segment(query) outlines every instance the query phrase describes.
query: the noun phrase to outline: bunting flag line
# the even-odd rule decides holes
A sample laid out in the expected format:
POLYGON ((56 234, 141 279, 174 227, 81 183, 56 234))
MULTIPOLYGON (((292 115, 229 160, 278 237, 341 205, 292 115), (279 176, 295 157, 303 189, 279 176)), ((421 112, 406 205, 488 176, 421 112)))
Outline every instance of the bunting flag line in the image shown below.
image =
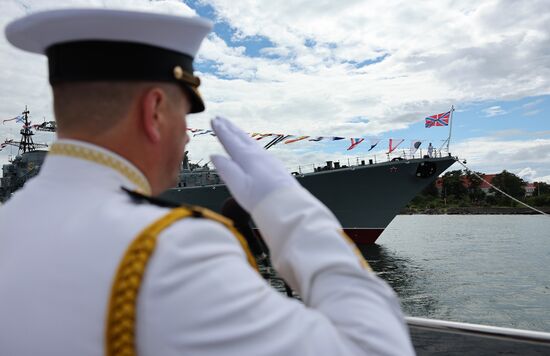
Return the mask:
POLYGON ((290 137, 292 136, 290 135, 284 135, 280 134, 263 147, 266 149, 268 149, 273 146, 277 144, 290 137))
POLYGON ((451 111, 449 111, 445 113, 442 113, 430 116, 425 118, 425 128, 430 128, 436 126, 448 126, 451 111))
POLYGON ((15 119, 16 123, 23 123, 24 121, 24 117, 23 115, 19 115, 11 119, 9 119, 3 120, 3 125, 5 122, 14 121, 15 119))
POLYGON ((5 142, 1 143, 0 146, 0 150, 4 149, 5 148, 9 145, 13 143, 13 139, 8 139, 10 140, 5 140, 5 142))
POLYGON ((285 141, 284 144, 288 144, 296 142, 309 138, 311 136, 301 136, 291 139, 285 141))
POLYGON ((259 140, 257 141, 261 140, 266 137, 273 136, 273 134, 271 133, 267 133, 269 134, 258 134, 256 140, 259 140))
POLYGON ((313 138, 312 138, 307 141, 309 141, 318 142, 323 140, 324 139, 326 138, 322 136, 318 136, 313 138))
POLYGON ((364 141, 364 138, 350 138, 351 142, 351 144, 347 149, 348 151, 353 149, 358 145, 364 141))
POLYGON ((194 137, 202 135, 209 134, 212 136, 216 136, 213 130, 207 129, 200 129, 194 133, 193 136, 194 137))
POLYGON ((386 153, 388 154, 394 151, 404 140, 405 139, 389 139, 389 151, 386 153))
MULTIPOLYGON (((381 139, 375 138, 355 137, 349 138, 338 136, 317 136, 301 135, 303 136, 269 133, 251 132, 253 133, 247 133, 252 138, 259 141, 267 137, 270 138, 268 143, 264 145, 265 150, 282 142, 285 144, 289 144, 306 140, 311 142, 328 141, 338 141, 346 139, 350 139, 350 144, 347 150, 350 151, 366 140, 370 143, 367 153, 371 151, 379 145, 381 139)), ((398 146, 402 144, 406 139, 389 139, 388 146, 388 150, 385 154, 389 154, 396 150, 398 146)), ((186 128, 196 136, 207 135, 216 136, 213 130, 206 129, 186 128)), ((410 153, 413 156, 422 145, 423 140, 419 139, 411 140, 410 153)), ((437 124, 436 121, 441 120, 448 123, 449 119, 450 111, 446 113, 434 115, 429 118, 438 117, 434 122, 433 126, 440 126, 444 124, 437 124)), ((48 122, 40 125, 41 126, 54 123, 55 122, 48 122)), ((31 125, 35 128, 39 125, 31 125)))
POLYGON ((367 150, 370 151, 376 147, 380 141, 380 139, 372 139, 370 140, 370 144, 371 144, 369 149, 367 150))
POLYGON ((418 149, 421 146, 422 142, 421 140, 414 140, 412 141, 411 142, 411 147, 410 151, 411 155, 415 155, 414 154, 418 149))

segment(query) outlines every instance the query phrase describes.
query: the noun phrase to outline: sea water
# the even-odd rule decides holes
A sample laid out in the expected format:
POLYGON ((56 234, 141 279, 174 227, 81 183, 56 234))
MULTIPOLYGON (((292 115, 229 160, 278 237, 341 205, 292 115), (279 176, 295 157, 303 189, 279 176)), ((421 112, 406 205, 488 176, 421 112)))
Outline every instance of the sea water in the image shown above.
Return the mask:
POLYGON ((375 271, 392 286, 400 298, 404 314, 414 316, 550 332, 550 216, 510 215, 399 215, 387 228, 374 246, 361 250, 375 271))

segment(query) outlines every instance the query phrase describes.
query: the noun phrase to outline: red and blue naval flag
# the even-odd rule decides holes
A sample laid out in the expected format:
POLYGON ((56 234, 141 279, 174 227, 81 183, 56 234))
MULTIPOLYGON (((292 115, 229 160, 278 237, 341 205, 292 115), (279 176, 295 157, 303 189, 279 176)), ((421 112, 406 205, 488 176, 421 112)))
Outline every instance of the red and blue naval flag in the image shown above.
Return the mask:
POLYGON ((448 126, 451 111, 449 111, 445 113, 442 113, 430 116, 425 118, 425 127, 428 128, 436 126, 448 126))

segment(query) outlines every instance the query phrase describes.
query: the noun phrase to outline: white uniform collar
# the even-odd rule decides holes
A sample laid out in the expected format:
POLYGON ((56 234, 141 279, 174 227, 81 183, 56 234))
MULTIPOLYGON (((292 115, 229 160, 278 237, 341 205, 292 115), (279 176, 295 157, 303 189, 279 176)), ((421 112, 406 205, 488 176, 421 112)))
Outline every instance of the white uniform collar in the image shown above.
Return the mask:
POLYGON ((113 152, 99 146, 81 141, 69 139, 61 139, 53 143, 49 151, 48 156, 55 160, 58 157, 69 157, 93 163, 107 168, 112 172, 117 172, 116 176, 119 178, 117 183, 128 188, 138 190, 141 194, 151 195, 151 188, 149 182, 140 170, 127 160, 113 152))

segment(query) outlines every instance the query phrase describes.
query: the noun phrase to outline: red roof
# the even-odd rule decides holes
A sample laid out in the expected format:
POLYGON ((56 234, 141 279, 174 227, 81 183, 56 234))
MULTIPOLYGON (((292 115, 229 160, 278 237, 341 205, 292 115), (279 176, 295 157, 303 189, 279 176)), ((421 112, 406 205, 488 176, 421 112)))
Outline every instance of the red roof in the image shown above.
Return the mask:
MULTIPOLYGON (((490 183, 492 183, 492 181, 496 175, 497 174, 485 174, 480 176, 485 180, 490 183)), ((480 185, 480 188, 483 189, 488 189, 491 187, 490 185, 483 181, 482 181, 480 185)))

